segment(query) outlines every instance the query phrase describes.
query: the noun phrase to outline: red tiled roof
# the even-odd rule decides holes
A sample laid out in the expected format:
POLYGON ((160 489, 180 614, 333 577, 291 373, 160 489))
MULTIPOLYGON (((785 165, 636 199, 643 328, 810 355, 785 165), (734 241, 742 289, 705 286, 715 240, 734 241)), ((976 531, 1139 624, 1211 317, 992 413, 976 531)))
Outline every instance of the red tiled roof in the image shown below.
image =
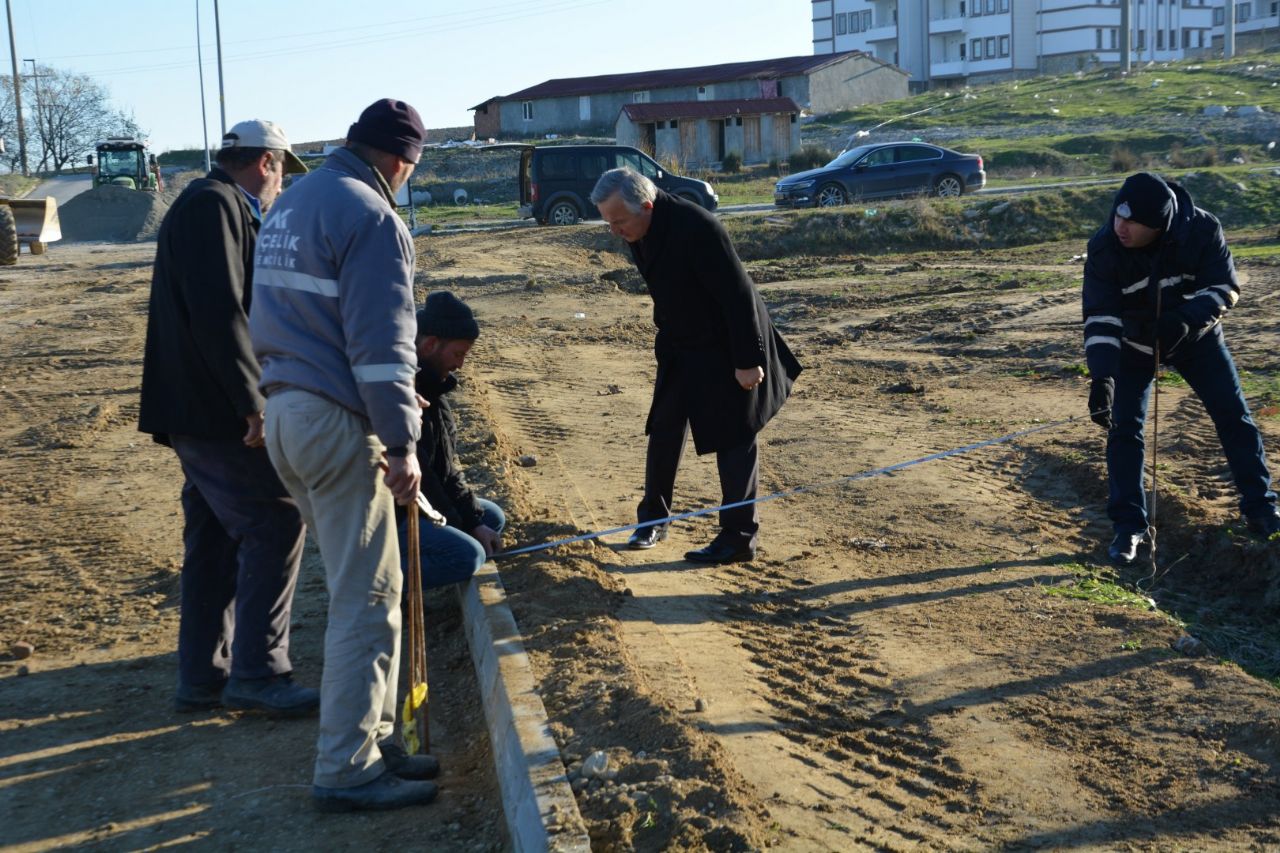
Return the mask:
POLYGON ((592 95, 606 92, 654 89, 686 85, 703 85, 747 79, 774 79, 808 73, 858 54, 889 68, 900 69, 859 51, 846 51, 833 54, 808 55, 705 66, 574 78, 553 79, 514 93, 491 100, 505 101, 592 95))
POLYGON ((648 121, 690 118, 721 118, 737 115, 756 115, 774 113, 799 113, 800 109, 791 98, 787 97, 769 98, 699 101, 657 102, 625 105, 622 110, 632 121, 648 121))

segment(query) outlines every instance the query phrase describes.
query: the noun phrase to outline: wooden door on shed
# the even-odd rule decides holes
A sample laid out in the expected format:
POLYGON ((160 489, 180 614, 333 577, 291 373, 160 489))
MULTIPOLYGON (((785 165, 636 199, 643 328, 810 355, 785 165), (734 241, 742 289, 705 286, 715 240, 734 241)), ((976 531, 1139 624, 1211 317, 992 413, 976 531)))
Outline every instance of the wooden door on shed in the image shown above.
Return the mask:
POLYGON ((761 134, 761 125, 759 116, 751 116, 742 118, 743 125, 744 147, 744 163, 758 163, 762 159, 761 154, 762 139, 761 134))

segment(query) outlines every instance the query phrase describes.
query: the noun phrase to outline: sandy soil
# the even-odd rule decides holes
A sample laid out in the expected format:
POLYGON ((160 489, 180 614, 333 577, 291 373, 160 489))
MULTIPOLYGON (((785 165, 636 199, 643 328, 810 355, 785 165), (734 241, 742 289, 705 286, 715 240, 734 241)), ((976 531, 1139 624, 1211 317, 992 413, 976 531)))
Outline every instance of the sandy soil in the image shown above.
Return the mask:
MULTIPOLYGON (((1100 431, 1086 421, 979 452, 765 504, 761 553, 748 565, 700 569, 680 557, 714 535, 714 517, 684 522, 653 552, 621 551, 622 535, 500 563, 581 808, 597 849, 1261 849, 1280 845, 1277 690, 1232 661, 1266 671, 1255 654, 1280 609, 1276 548, 1238 535, 1231 490, 1211 428, 1186 388, 1168 384, 1161 395, 1161 458, 1167 483, 1159 578, 1126 608, 1091 592, 1106 536, 1100 431), (580 778, 580 761, 599 749, 619 773, 608 782, 580 778), (1173 611, 1208 643, 1211 654, 1184 655, 1171 648, 1187 632, 1173 611)), ((203 839, 225 846, 337 847, 412 838, 436 850, 502 847, 477 713, 448 600, 439 601, 433 644, 433 697, 459 685, 458 713, 439 714, 446 779, 441 803, 416 814, 315 820, 304 805, 314 723, 178 717, 169 711, 179 527, 176 464, 133 432, 150 245, 58 248, 0 280, 0 432, 6 452, 0 463, 0 649, 21 638, 37 646, 34 658, 0 664, 0 841, 32 849, 99 843, 124 849, 203 839)), ((762 486, 768 491, 821 482, 1081 413, 1077 246, 1061 244, 1003 253, 775 261, 753 267, 777 320, 807 368, 790 403, 762 435, 762 486)), ((448 286, 476 306, 484 331, 463 374, 464 457, 475 483, 509 508, 515 545, 630 523, 641 490, 643 422, 652 380, 650 304, 617 246, 598 226, 419 239, 421 290, 448 286)), ((1228 333, 1242 369, 1274 374, 1280 269, 1255 265, 1228 333)), ((299 676, 316 680, 324 592, 313 560, 299 592, 299 676)), ((677 489, 681 509, 718 504, 714 462, 688 452, 677 489)), ((1259 418, 1272 447, 1277 420, 1259 418)))
MULTIPOLYGON (((506 844, 482 712, 455 599, 441 595, 429 600, 434 750, 442 761, 441 797, 431 807, 388 815, 314 816, 309 795, 316 720, 276 721, 238 714, 175 714, 171 708, 176 663, 177 573, 181 556, 180 470, 173 453, 136 432, 137 398, 154 243, 123 246, 56 243, 44 257, 27 257, 0 277, 0 590, 0 653, 19 640, 35 647, 31 658, 0 660, 0 848, 22 850, 69 848, 137 850, 193 843, 227 849, 368 849, 372 838, 385 847, 413 844, 460 850, 501 850, 506 844)), ((295 599, 291 654, 300 683, 319 684, 326 598, 319 556, 309 547, 295 599)))

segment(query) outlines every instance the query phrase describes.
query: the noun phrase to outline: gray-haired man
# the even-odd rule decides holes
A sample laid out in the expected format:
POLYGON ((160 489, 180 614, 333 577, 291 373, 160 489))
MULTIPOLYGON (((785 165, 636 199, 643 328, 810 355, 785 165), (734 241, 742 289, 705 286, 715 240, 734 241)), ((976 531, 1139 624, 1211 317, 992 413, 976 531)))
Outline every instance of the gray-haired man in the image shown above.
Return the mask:
MULTIPOLYGON (((655 348, 658 370, 646 430, 648 437, 644 495, 637 509, 640 523, 670 517, 675 479, 685 440, 691 429, 697 454, 716 453, 724 505, 755 500, 758 485, 758 457, 756 435, 784 404, 802 368, 773 326, 761 296, 739 260, 721 223, 701 207, 663 193, 647 178, 625 167, 603 173, 590 196, 614 234, 625 240, 654 300, 655 348)), ((756 503, 720 511, 721 531, 708 546, 686 553, 687 560, 708 563, 730 563, 754 558, 759 526, 756 503)), ((628 544, 635 549, 652 548, 667 535, 665 524, 638 529, 628 544)))

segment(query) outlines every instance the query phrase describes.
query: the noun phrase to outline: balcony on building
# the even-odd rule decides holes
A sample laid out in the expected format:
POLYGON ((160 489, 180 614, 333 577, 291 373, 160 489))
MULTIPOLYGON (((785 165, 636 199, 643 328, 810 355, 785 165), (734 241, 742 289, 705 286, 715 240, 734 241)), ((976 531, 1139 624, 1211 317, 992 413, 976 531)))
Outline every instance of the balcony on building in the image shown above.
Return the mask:
POLYGON ((898 28, 896 24, 890 23, 884 25, 878 26, 868 30, 864 33, 865 40, 870 43, 889 41, 898 39, 898 28))

